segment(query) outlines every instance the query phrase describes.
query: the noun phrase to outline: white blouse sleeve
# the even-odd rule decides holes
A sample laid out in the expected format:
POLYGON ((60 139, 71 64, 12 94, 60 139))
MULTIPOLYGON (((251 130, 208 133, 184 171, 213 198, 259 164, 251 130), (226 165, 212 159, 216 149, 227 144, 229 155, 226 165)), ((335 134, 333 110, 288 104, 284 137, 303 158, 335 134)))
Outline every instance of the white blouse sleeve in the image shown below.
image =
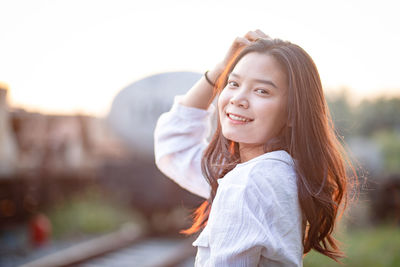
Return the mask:
POLYGON ((179 103, 180 96, 177 96, 170 111, 161 115, 157 122, 154 134, 155 159, 157 167, 167 176, 173 180, 182 187, 193 193, 198 195, 204 198, 208 198, 210 194, 210 186, 202 175, 201 166, 201 160, 202 154, 207 144, 206 139, 210 129, 210 116, 213 111, 213 105, 208 111, 191 107, 184 106, 179 103))
POLYGON ((302 266, 302 255, 301 218, 299 214, 299 210, 295 180, 293 176, 292 168, 283 163, 269 160, 268 164, 259 164, 263 168, 253 168, 247 177, 241 177, 246 180, 245 184, 235 184, 230 183, 225 186, 223 179, 221 180, 209 219, 209 236, 210 256, 205 266, 260 266, 302 266))

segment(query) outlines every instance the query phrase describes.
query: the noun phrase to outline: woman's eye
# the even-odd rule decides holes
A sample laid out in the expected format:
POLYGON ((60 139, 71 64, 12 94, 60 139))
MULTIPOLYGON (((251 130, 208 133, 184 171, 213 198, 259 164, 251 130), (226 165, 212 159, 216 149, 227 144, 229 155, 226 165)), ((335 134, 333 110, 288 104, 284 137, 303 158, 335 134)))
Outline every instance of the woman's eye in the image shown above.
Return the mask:
POLYGON ((239 84, 234 81, 229 81, 228 84, 230 87, 237 87, 238 85, 239 84))
POLYGON ((269 95, 269 91, 268 91, 264 89, 256 89, 256 92, 260 94, 267 95, 269 95))

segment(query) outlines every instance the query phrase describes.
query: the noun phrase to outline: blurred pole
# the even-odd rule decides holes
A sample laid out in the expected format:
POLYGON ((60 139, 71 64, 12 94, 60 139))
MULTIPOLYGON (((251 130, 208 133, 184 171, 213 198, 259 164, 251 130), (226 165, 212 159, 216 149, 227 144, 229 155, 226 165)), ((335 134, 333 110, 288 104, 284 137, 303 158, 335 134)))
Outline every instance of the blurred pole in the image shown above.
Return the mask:
POLYGON ((18 154, 17 146, 11 126, 7 102, 7 93, 8 87, 4 84, 0 83, 0 177, 10 176, 14 174, 16 170, 16 166, 18 154))

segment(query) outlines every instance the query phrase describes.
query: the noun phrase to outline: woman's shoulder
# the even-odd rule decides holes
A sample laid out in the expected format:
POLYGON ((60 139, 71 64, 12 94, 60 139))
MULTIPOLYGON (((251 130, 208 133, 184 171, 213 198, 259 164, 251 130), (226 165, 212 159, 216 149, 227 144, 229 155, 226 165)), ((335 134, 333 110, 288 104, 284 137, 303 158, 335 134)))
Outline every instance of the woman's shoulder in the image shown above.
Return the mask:
POLYGON ((284 194, 293 194, 297 192, 297 178, 293 159, 286 151, 280 150, 263 154, 246 162, 239 164, 223 178, 218 180, 219 185, 225 187, 238 186, 249 192, 259 191, 273 191, 280 192, 284 194))
POLYGON ((286 175, 294 173, 295 167, 294 161, 292 158, 287 152, 283 150, 278 150, 280 151, 275 151, 266 153, 260 156, 260 159, 255 161, 251 163, 249 167, 250 173, 254 174, 261 173, 259 174, 272 175, 270 174, 277 175, 286 175))
POLYGON ((280 150, 267 153, 260 156, 238 166, 244 172, 242 177, 246 177, 243 182, 245 183, 246 187, 253 188, 260 188, 265 189, 265 188, 282 191, 290 192, 297 191, 297 178, 293 159, 286 151, 280 150))

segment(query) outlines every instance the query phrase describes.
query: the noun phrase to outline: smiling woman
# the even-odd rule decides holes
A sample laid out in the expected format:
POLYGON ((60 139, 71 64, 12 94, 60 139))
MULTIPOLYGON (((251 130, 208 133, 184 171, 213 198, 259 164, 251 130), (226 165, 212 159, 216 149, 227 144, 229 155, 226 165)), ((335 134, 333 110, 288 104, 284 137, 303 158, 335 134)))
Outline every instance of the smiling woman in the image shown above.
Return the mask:
POLYGON ((240 144, 241 148, 241 157, 242 161, 246 161, 256 156, 264 153, 264 145, 281 131, 286 122, 287 88, 286 76, 274 58, 270 55, 252 52, 246 55, 241 59, 230 74, 225 88, 221 93, 218 99, 219 116, 223 134, 226 138, 231 140, 240 144))
POLYGON ((222 62, 208 72, 182 97, 177 97, 171 110, 160 117, 155 130, 155 153, 157 166, 168 176, 188 190, 207 199, 196 211, 192 227, 181 232, 190 234, 203 230, 193 244, 198 248, 195 266, 302 266, 303 255, 313 249, 337 261, 343 255, 331 233, 337 221, 339 208, 346 208, 347 187, 350 183, 345 171, 346 160, 343 150, 334 133, 317 68, 309 55, 297 45, 277 39, 272 39, 258 29, 236 39, 222 62), (211 141, 207 143, 208 120, 214 108, 209 104, 217 96, 218 116, 217 127, 211 141))

